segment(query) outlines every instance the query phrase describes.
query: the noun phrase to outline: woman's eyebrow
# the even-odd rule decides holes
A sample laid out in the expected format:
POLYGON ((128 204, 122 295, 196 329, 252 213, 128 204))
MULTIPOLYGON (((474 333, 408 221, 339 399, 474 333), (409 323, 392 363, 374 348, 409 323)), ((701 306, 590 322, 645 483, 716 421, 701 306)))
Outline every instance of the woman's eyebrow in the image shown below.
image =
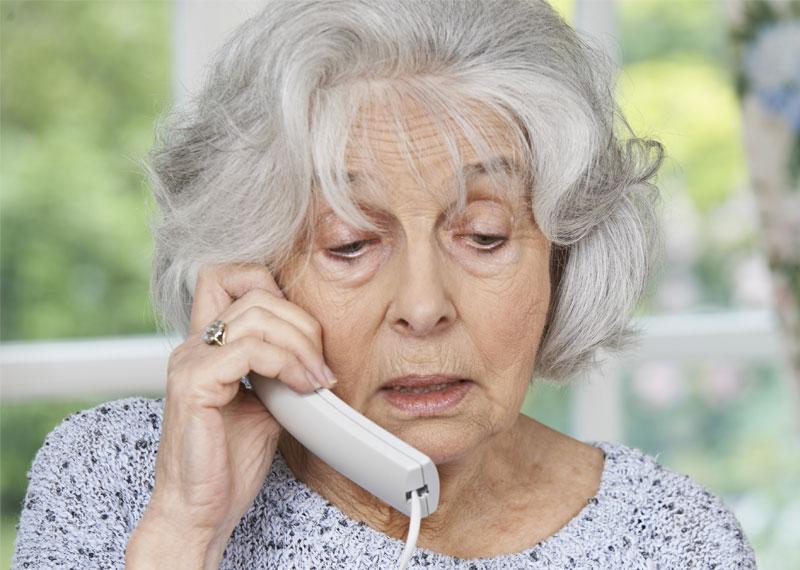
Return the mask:
MULTIPOLYGON (((469 183, 475 179, 488 175, 490 171, 499 171, 511 179, 524 177, 526 170, 520 163, 506 156, 495 156, 485 161, 478 161, 467 164, 463 168, 465 182, 469 183)), ((505 201, 515 208, 519 208, 525 201, 520 201, 523 197, 518 194, 519 189, 515 186, 507 193, 490 193, 479 187, 471 187, 467 189, 467 203, 477 200, 486 199, 498 201, 498 199, 505 201)), ((384 211, 383 204, 373 203, 370 199, 366 198, 356 198, 355 203, 360 209, 378 212, 384 211)), ((359 171, 348 170, 347 175, 351 186, 357 186, 365 180, 359 171)), ((326 204, 322 209, 321 214, 326 215, 332 211, 326 204)), ((454 209, 455 201, 448 206, 448 210, 454 209)))
POLYGON ((510 177, 517 175, 524 175, 526 169, 520 163, 513 159, 505 156, 495 156, 484 162, 479 161, 468 164, 463 169, 464 175, 468 178, 487 174, 491 171, 500 170, 510 177))

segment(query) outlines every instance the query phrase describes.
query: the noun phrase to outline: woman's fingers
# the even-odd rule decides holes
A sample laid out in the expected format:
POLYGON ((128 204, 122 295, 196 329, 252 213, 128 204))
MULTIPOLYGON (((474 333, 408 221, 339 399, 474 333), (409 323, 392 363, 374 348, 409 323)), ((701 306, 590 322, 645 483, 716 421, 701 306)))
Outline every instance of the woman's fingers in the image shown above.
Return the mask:
POLYGON ((202 345, 187 346, 186 353, 175 353, 175 359, 171 359, 167 387, 167 397, 184 399, 189 395, 194 404, 204 407, 222 408, 234 398, 239 389, 240 379, 251 371, 266 377, 277 379, 300 393, 311 393, 315 388, 306 377, 306 368, 292 351, 260 340, 254 336, 245 336, 222 346, 208 345, 203 341, 199 341, 202 345))
MULTIPOLYGON (((232 318, 226 314, 228 331, 226 342, 230 343, 247 336, 253 336, 274 345, 280 346, 293 352, 307 369, 315 376, 317 383, 322 386, 329 386, 326 378, 324 358, 317 344, 295 325, 295 321, 290 321, 273 312, 276 308, 267 309, 259 305, 251 305, 238 312, 238 315, 232 318)), ((277 308, 277 313, 282 312, 286 307, 277 308)), ((233 312, 234 306, 228 312, 233 312)))
MULTIPOLYGON (((193 340, 190 344, 196 347, 201 343, 205 344, 202 338, 205 328, 214 320, 218 319, 224 322, 227 328, 227 346, 250 337, 264 345, 282 349, 293 355, 295 361, 302 367, 301 371, 286 372, 289 377, 281 379, 298 391, 333 385, 328 379, 329 369, 325 363, 323 353, 322 330, 318 321, 301 307, 285 298, 267 268, 261 265, 249 263, 203 265, 198 273, 195 297, 192 312, 190 329, 193 340), (299 384, 292 384, 289 379, 302 380, 299 384)), ((224 381, 217 390, 231 399, 234 394, 224 381)), ((238 373, 245 363, 240 361, 239 368, 226 368, 233 374, 238 373)), ((249 369, 245 369, 237 376, 225 378, 240 378, 248 373, 249 369)), ((268 375, 258 370, 253 369, 257 374, 268 375)), ((251 357, 257 362, 261 355, 251 357)))
POLYGON ((321 355, 323 349, 322 332, 318 321, 297 305, 286 299, 267 268, 257 264, 220 264, 202 266, 198 274, 196 294, 191 317, 190 334, 202 333, 213 320, 220 319, 227 322, 240 314, 250 306, 257 305, 264 307, 278 316, 295 324, 317 347, 321 355))
POLYGON ((279 298, 268 292, 260 289, 254 289, 246 293, 221 314, 216 317, 228 323, 252 307, 262 307, 276 316, 291 323, 305 335, 314 345, 320 354, 321 359, 323 355, 322 331, 318 321, 296 304, 284 298, 279 298))
POLYGON ((228 351, 225 356, 213 364, 220 373, 235 370, 240 377, 251 371, 269 378, 276 378, 301 393, 307 393, 315 389, 306 375, 306 368, 293 352, 284 348, 258 340, 252 336, 248 336, 228 345, 228 351))
POLYGON ((214 320, 235 300, 239 298, 252 289, 260 289, 276 297, 283 298, 283 294, 274 279, 271 273, 267 267, 254 263, 236 263, 232 264, 206 264, 201 266, 198 272, 190 320, 189 334, 201 333, 206 326, 214 320))

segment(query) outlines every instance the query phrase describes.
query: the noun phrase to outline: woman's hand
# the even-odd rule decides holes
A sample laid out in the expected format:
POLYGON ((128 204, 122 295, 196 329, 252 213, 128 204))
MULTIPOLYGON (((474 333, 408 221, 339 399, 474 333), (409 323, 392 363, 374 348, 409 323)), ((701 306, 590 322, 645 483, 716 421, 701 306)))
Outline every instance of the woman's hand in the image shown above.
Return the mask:
POLYGON ((269 471, 282 428, 253 392, 246 389, 239 380, 251 371, 284 383, 300 393, 313 392, 313 379, 328 387, 322 350, 321 327, 316 319, 285 298, 266 267, 254 264, 204 265, 199 272, 188 338, 170 354, 161 436, 155 467, 155 486, 143 520, 159 534, 193 538, 193 544, 200 550, 205 549, 204 561, 210 567, 217 568, 231 533, 260 490, 269 471), (224 346, 210 345, 202 340, 205 327, 217 318, 227 323, 227 338, 224 346))

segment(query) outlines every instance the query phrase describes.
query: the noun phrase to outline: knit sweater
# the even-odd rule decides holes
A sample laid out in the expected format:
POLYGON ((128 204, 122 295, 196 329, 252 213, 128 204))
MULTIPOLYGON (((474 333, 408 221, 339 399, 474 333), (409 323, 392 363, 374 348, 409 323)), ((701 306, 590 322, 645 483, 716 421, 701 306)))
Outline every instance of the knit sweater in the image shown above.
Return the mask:
MULTIPOLYGON (((115 400, 69 415, 49 433, 33 461, 17 534, 12 569, 124 569, 126 542, 146 509, 154 483, 154 468, 163 411, 164 400, 134 397, 115 400)), ((600 488, 560 531, 520 552, 490 557, 464 559, 417 547, 408 568, 497 569, 542 568, 643 569, 756 569, 753 550, 735 516, 722 500, 689 477, 660 466, 655 459, 632 447, 603 441, 588 442, 606 453, 600 488)), ((262 488, 228 540, 220 569, 352 568, 356 569, 395 568, 405 543, 350 517, 295 477, 278 450, 262 488)))

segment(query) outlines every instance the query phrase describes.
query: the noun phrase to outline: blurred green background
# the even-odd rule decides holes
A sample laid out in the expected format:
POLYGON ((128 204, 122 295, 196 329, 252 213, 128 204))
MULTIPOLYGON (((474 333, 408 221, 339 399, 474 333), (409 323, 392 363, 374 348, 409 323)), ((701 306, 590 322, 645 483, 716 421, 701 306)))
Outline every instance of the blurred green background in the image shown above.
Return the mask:
MULTIPOLYGON (((160 1, 3 1, 0 5, 2 21, 2 101, 0 229, 0 340, 7 341, 155 333, 147 296, 151 243, 145 214, 150 198, 137 162, 153 141, 153 123, 170 98, 171 5, 160 1)), ((640 314, 686 311, 719 311, 770 307, 769 277, 758 240, 758 229, 741 144, 741 124, 720 3, 712 1, 620 1, 620 41, 624 63, 617 88, 620 101, 637 134, 661 139, 669 155, 658 179, 667 203, 668 258, 639 309, 640 314)), ((800 568, 800 456, 787 386, 777 362, 698 362, 688 367, 655 362, 625 371, 626 423, 625 442, 656 456, 663 465, 688 474, 731 502, 757 552, 760 568, 800 568)), ((8 568, 29 464, 47 433, 69 413, 99 404, 102 400, 7 402, 0 404, 0 510, 0 566, 8 568)), ((560 431, 569 432, 570 405, 568 391, 537 385, 526 400, 525 412, 560 431)), ((571 20, 571 1, 553 3, 571 20)))
MULTIPOLYGON (((136 161, 152 143, 154 118, 170 99, 171 10, 168 2, 0 1, 1 130, 0 171, 0 341, 153 333, 156 329, 147 296, 151 243, 146 220, 148 191, 136 161)), ((100 401, 78 400, 0 404, 0 567, 9 568, 19 511, 27 484, 26 473, 46 434, 69 413, 92 406, 100 401)))

